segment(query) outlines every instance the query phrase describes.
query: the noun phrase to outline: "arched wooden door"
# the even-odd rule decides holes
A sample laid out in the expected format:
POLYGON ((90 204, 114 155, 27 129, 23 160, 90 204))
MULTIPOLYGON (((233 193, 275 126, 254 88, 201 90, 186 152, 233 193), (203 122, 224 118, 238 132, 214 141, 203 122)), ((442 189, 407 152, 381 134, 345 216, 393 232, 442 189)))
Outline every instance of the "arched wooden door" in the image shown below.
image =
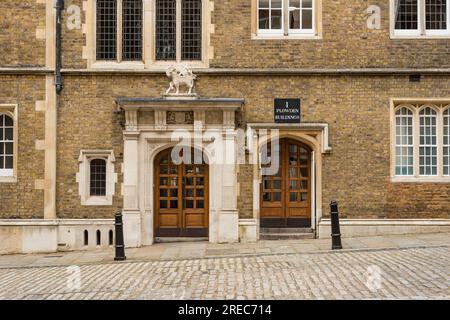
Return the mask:
MULTIPOLYGON (((305 145, 295 140, 289 139, 279 139, 279 171, 272 175, 267 175, 262 177, 260 206, 260 226, 281 228, 286 227, 311 227, 311 150, 305 145)), ((274 151, 269 143, 267 147, 267 155, 270 157, 274 151)), ((270 167, 270 163, 262 166, 265 167, 270 167)))
MULTIPOLYGON (((155 159, 155 186, 154 190, 155 218, 154 224, 156 237, 208 237, 208 222, 209 182, 208 175, 209 171, 209 167, 206 163, 198 164, 175 164, 172 160, 171 156, 172 148, 161 152, 155 159)), ((194 159, 193 153, 191 159, 194 159)))

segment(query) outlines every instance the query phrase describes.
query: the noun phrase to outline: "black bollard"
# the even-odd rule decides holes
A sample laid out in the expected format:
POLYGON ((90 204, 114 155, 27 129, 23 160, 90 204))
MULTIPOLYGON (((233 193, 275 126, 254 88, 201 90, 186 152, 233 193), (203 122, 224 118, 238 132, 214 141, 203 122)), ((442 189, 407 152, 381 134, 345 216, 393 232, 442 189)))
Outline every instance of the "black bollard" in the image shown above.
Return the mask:
POLYGON ((331 227, 332 235, 331 233, 332 239, 332 250, 335 250, 342 249, 341 235, 340 230, 339 217, 338 206, 337 202, 333 200, 330 205, 331 211, 331 227))
POLYGON ((114 260, 117 261, 122 261, 126 260, 125 252, 124 239, 123 230, 123 226, 122 213, 120 209, 116 212, 115 217, 115 256, 114 260))

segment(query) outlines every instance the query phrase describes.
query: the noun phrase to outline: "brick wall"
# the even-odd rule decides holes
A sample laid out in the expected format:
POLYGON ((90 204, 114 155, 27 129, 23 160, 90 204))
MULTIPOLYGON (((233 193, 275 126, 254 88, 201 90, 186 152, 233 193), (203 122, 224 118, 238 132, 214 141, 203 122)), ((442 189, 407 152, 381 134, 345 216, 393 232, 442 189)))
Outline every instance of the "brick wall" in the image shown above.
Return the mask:
POLYGON ((45 4, 40 4, 33 0, 2 0, 0 3, 0 67, 15 66, 20 66, 24 67, 29 66, 45 66, 45 39, 36 39, 36 28, 45 28, 45 21, 46 17, 45 8, 45 4))
POLYGON ((44 179, 44 151, 35 149, 35 140, 40 140, 44 139, 44 113, 35 111, 35 101, 45 99, 45 78, 41 77, 21 76, 0 76, 0 103, 5 103, 18 104, 18 146, 17 183, 0 183, 0 218, 43 218, 43 204, 44 196, 42 190, 35 190, 35 179, 44 179))
MULTIPOLYGON (((201 96, 245 98, 246 104, 241 117, 244 125, 248 122, 273 122, 273 98, 278 97, 302 97, 302 113, 304 122, 325 122, 330 124, 330 143, 334 151, 323 158, 323 211, 327 214, 329 202, 333 199, 339 200, 342 217, 361 218, 450 218, 450 186, 446 184, 391 184, 390 179, 390 142, 389 97, 448 97, 450 93, 450 77, 427 76, 419 83, 410 83, 408 77, 326 76, 294 77, 200 76, 197 87, 201 96)), ((101 217, 110 215, 111 208, 80 207, 75 174, 78 169, 77 157, 80 149, 93 148, 114 149, 116 155, 120 155, 123 142, 113 100, 117 96, 135 96, 158 97, 168 83, 163 76, 133 76, 123 77, 94 76, 78 77, 66 77, 66 86, 59 114, 58 145, 58 216, 101 217)), ((252 215, 252 172, 250 166, 241 166, 239 179, 240 187, 239 209, 243 218, 252 215)), ((122 160, 118 157, 116 172, 122 160)), ((118 185, 116 199, 120 198, 118 185)))

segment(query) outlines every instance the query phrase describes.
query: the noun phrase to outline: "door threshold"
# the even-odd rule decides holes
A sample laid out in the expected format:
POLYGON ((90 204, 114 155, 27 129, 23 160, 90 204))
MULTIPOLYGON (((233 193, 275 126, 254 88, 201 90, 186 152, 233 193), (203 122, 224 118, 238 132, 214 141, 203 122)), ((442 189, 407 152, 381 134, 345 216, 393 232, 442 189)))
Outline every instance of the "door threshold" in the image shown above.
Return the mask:
POLYGON ((155 243, 165 243, 184 242, 195 242, 206 241, 210 240, 206 237, 156 237, 155 239, 155 243))

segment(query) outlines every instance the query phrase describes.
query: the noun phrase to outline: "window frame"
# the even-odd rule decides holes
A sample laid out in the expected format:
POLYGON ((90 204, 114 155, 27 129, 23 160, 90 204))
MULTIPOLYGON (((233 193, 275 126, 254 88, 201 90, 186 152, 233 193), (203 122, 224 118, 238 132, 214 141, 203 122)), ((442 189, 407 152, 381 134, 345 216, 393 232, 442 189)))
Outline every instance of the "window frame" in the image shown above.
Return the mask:
POLYGON ((0 115, 6 115, 11 118, 12 118, 13 122, 13 164, 12 175, 0 175, 0 183, 17 183, 17 175, 18 153, 18 139, 19 141, 18 132, 18 104, 0 104, 0 115))
MULTIPOLYGON (((446 127, 445 123, 444 118, 447 117, 449 118, 447 127, 448 131, 447 144, 443 141, 442 145, 443 161, 445 156, 444 152, 444 148, 448 148, 450 149, 450 105, 449 105, 442 110, 442 117, 443 123, 442 128, 446 127), (448 111, 449 115, 444 115, 448 111)), ((445 166, 444 162, 443 163, 443 170, 444 170, 443 175, 444 177, 449 176, 450 178, 450 153, 449 151, 448 160, 448 166, 447 164, 448 169, 448 173, 446 175, 444 168, 445 166)), ((445 130, 443 133, 443 139, 445 136, 445 130)))
POLYGON ((312 0, 312 29, 289 29, 289 0, 282 0, 282 29, 273 31, 266 29, 259 29, 259 0, 252 0, 252 25, 251 38, 254 40, 278 40, 282 39, 287 40, 307 40, 322 39, 322 0, 312 0))
POLYGON ((450 108, 450 98, 438 99, 420 99, 396 98, 391 100, 391 170, 391 182, 444 183, 450 183, 450 175, 444 175, 444 158, 443 154, 444 150, 443 137, 444 139, 443 130, 444 124, 443 119, 443 115, 446 110, 450 108), (396 150, 396 112, 402 108, 406 108, 413 112, 413 175, 396 175, 396 161, 397 157, 396 150), (427 107, 433 109, 436 113, 436 120, 437 174, 435 175, 420 175, 420 112, 427 107))
POLYGON ((427 38, 431 39, 436 38, 450 38, 450 0, 446 0, 448 5, 446 6, 447 12, 447 29, 443 30, 431 29, 426 29, 426 0, 418 0, 418 25, 417 29, 406 30, 400 29, 395 29, 396 20, 395 13, 395 0, 390 0, 390 33, 391 39, 422 39, 427 38))
POLYGON ((79 185, 79 195, 81 199, 81 206, 113 206, 113 198, 115 194, 115 185, 118 181, 117 173, 115 173, 115 161, 114 152, 111 150, 81 150, 78 160, 79 164, 79 171, 76 176, 76 180, 79 185), (105 196, 101 196, 91 195, 90 190, 91 182, 90 177, 91 161, 97 159, 106 160, 106 192, 105 196))

